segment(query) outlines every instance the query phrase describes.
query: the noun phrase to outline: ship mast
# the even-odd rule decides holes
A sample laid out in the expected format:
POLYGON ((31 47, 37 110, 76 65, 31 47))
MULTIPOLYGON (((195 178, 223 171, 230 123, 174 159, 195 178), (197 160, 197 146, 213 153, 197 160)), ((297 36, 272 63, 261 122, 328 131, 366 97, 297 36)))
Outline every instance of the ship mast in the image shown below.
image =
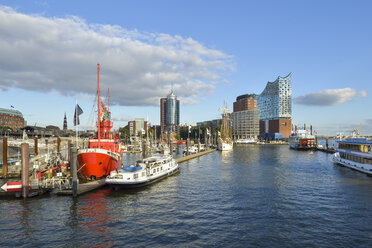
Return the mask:
POLYGON ((100 64, 97 64, 97 76, 98 90, 97 92, 98 96, 98 145, 99 149, 101 147, 100 144, 100 140, 101 132, 100 128, 101 124, 100 119, 100 93, 99 78, 99 74, 100 64))

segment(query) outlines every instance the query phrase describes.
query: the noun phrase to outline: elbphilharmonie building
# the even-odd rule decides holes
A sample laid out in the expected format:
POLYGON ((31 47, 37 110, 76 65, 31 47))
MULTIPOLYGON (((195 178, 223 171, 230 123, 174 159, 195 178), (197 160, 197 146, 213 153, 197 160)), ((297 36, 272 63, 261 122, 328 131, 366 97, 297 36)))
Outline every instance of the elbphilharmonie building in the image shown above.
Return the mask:
POLYGON ((271 133, 281 133, 283 138, 287 138, 291 135, 292 119, 292 92, 291 77, 291 73, 284 77, 279 77, 273 82, 268 82, 265 88, 262 93, 258 97, 258 106, 260 113, 260 134, 271 133))

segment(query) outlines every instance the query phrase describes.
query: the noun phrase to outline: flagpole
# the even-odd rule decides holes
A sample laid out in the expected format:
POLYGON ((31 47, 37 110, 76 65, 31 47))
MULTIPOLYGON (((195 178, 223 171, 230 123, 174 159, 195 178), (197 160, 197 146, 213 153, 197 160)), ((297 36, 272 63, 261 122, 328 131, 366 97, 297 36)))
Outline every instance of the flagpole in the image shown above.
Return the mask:
POLYGON ((78 120, 79 120, 78 118, 78 114, 77 105, 78 107, 77 103, 77 99, 76 99, 75 114, 76 134, 76 148, 78 148, 78 127, 79 123, 78 120))

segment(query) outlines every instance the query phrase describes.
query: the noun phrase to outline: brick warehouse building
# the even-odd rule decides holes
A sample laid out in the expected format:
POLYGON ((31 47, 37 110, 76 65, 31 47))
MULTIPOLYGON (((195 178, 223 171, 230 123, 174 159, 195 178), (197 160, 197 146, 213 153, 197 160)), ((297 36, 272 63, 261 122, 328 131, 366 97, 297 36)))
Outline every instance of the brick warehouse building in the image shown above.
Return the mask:
POLYGON ((3 127, 8 127, 12 128, 13 131, 17 131, 22 128, 24 127, 25 123, 23 116, 21 112, 16 110, 6 109, 0 108, 0 126, 3 127))

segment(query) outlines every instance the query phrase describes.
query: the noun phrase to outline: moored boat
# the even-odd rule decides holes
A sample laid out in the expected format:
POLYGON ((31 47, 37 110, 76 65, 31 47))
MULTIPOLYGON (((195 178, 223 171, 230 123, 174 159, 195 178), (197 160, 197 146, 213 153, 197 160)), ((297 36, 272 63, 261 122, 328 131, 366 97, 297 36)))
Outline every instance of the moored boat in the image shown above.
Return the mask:
POLYGON ((298 130, 296 131, 290 135, 289 140, 289 144, 290 148, 295 149, 301 150, 316 149, 316 145, 315 136, 310 133, 310 131, 306 130, 298 130))
POLYGON ((81 178, 92 179, 92 180, 105 177, 109 175, 111 171, 119 169, 121 165, 121 156, 120 139, 118 134, 112 136, 111 129, 113 126, 111 119, 111 113, 109 110, 109 104, 107 108, 100 100, 99 79, 99 63, 97 66, 98 89, 97 93, 98 97, 98 119, 97 124, 98 130, 96 133, 96 138, 89 138, 89 148, 85 149, 81 149, 78 151, 79 175, 81 178))
POLYGON ((336 152, 333 157, 333 161, 336 163, 367 174, 372 175, 372 141, 369 141, 365 138, 349 138, 345 140, 338 141, 338 149, 336 149, 336 152))
POLYGON ((117 189, 120 188, 132 188, 141 187, 147 185, 171 175, 179 171, 179 167, 177 161, 168 155, 153 155, 153 156, 140 160, 134 165, 126 167, 122 167, 121 169, 113 171, 110 174, 106 179, 106 184, 117 189))
POLYGON ((248 137, 250 138, 240 139, 236 140, 235 143, 236 144, 252 144, 256 143, 256 140, 252 137, 248 137))

